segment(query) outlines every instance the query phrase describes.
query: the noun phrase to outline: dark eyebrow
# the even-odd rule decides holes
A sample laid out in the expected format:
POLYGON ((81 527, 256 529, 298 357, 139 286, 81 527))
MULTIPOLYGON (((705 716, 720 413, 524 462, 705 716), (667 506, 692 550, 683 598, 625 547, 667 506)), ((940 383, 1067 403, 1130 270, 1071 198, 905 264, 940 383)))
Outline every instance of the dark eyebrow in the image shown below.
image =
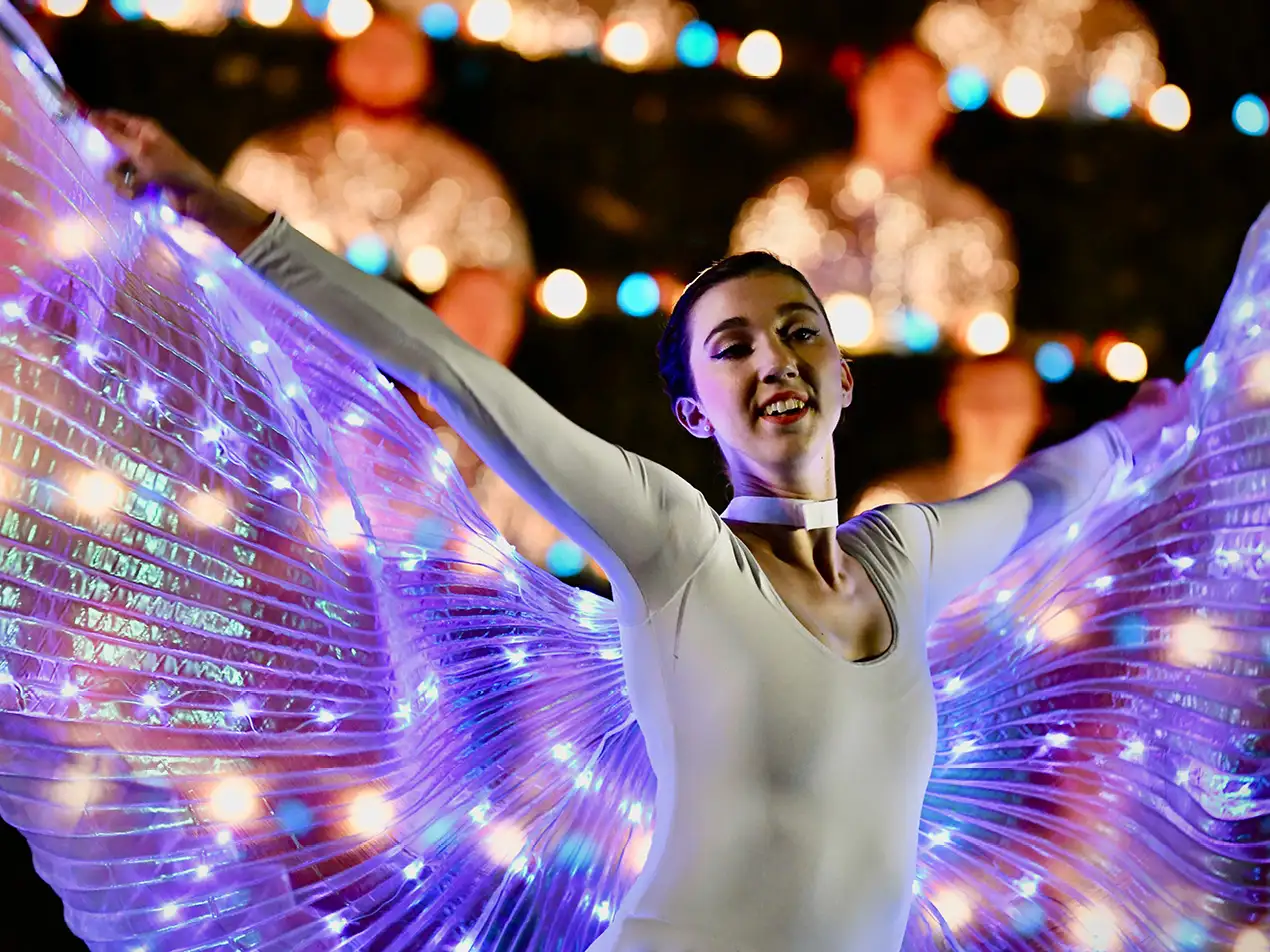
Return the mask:
MULTIPOLYGON (((714 327, 705 337, 703 344, 708 344, 712 337, 720 333, 734 328, 746 326, 749 322, 745 317, 735 316, 724 320, 714 327)), ((782 316, 786 316, 801 312, 809 312, 818 316, 818 312, 810 303, 799 301, 790 301, 777 306, 777 313, 782 316)))

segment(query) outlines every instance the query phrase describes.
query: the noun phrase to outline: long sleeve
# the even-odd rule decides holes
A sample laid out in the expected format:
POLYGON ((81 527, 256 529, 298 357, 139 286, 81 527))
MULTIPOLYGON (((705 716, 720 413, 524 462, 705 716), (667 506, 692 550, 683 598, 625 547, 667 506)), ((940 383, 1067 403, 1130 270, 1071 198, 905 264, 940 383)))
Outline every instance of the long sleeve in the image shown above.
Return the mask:
POLYGON ((720 530, 717 521, 702 495, 670 470, 598 438, 564 417, 505 367, 472 348, 441 322, 434 313, 396 286, 363 273, 309 240, 278 216, 241 257, 244 262, 393 375, 429 400, 445 419, 514 490, 592 555, 610 578, 622 613, 642 615, 660 608, 695 571, 720 530))
POLYGON ((1132 465, 1132 452, 1118 428, 1110 421, 1099 424, 1077 438, 1034 454, 1000 482, 970 496, 940 504, 921 504, 905 507, 923 514, 929 547, 908 543, 911 558, 930 561, 920 568, 926 571, 927 618, 932 619, 953 599, 988 576, 1020 546, 1059 524, 1078 523, 1091 508, 1104 500, 1117 479, 1132 465))

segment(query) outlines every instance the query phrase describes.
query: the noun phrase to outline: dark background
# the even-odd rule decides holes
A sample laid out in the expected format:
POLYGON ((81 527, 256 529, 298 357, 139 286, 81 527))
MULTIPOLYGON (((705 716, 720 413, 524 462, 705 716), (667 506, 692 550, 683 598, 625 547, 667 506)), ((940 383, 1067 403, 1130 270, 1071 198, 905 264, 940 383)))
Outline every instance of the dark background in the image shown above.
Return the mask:
MULTIPOLYGON (((848 44, 872 53, 909 35, 925 4, 850 0, 698 0, 698 14, 722 30, 772 29, 784 42, 786 66, 775 80, 754 82, 719 69, 627 74, 580 57, 530 63, 498 48, 440 44, 434 50, 436 81, 427 112, 487 152, 508 180, 527 214, 540 273, 567 266, 592 279, 592 298, 611 297, 617 281, 631 270, 668 271, 686 279, 725 251, 730 229, 742 202, 797 159, 852 142, 843 88, 828 69, 834 50, 848 44), (600 199, 628 204, 641 224, 634 232, 614 233, 589 211, 600 199)), ((1168 78, 1188 91, 1194 118, 1181 134, 1130 120, 1079 124, 1061 119, 1011 120, 990 107, 958 117, 941 150, 953 172, 984 190, 1012 219, 1019 251, 1018 325, 1023 334, 1076 332, 1089 340, 1110 329, 1142 342, 1152 356, 1152 374, 1180 378, 1186 354, 1202 342, 1230 278, 1244 234, 1270 195, 1270 138, 1243 137, 1230 123, 1232 104, 1246 91, 1270 98, 1270 4, 1263 0, 1140 0, 1139 5, 1156 29, 1168 78)), ((328 108, 336 101, 326 79, 331 44, 320 36, 233 26, 210 39, 170 33, 156 24, 121 24, 107 9, 93 6, 79 18, 40 24, 70 86, 91 104, 152 114, 216 169, 248 136, 328 108)), ((726 490, 710 450, 677 430, 656 377, 654 349, 661 321, 628 319, 604 304, 571 325, 532 316, 515 370, 566 414, 594 431, 683 472, 719 504, 726 490)), ((947 443, 935 406, 946 356, 858 360, 856 401, 839 432, 839 491, 847 499, 884 472, 941 454, 947 443)), ((8 927, 0 935, 0 949, 83 949, 62 926, 60 901, 35 877, 21 836, 0 824, 0 853, 11 885, 0 896, 8 927)), ((1042 444, 1065 437, 1123 406, 1134 390, 1088 370, 1049 390, 1054 416, 1042 444)))

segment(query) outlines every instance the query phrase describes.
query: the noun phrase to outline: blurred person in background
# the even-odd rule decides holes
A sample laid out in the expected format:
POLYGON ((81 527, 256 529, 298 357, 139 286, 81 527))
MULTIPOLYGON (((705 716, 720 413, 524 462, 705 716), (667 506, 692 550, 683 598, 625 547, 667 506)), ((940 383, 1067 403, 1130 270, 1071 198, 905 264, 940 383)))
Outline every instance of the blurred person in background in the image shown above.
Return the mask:
POLYGON ((1046 425, 1048 415, 1042 381, 1030 362, 1017 354, 1007 353, 959 361, 953 368, 940 401, 940 412, 950 434, 950 453, 946 459, 920 465, 889 475, 865 491, 853 511, 857 513, 886 504, 909 502, 939 502, 973 493, 1003 478, 1024 459, 1030 446, 1046 425))
POLYGON ((919 48, 908 43, 890 47, 869 66, 848 98, 857 120, 853 149, 818 156, 793 169, 760 196, 746 203, 732 233, 732 251, 770 250, 805 273, 827 306, 838 342, 857 354, 883 350, 903 353, 931 351, 942 338, 962 343, 976 317, 988 315, 1008 328, 1012 315, 1016 272, 1006 217, 978 190, 956 178, 936 157, 936 144, 950 124, 943 65, 919 48))

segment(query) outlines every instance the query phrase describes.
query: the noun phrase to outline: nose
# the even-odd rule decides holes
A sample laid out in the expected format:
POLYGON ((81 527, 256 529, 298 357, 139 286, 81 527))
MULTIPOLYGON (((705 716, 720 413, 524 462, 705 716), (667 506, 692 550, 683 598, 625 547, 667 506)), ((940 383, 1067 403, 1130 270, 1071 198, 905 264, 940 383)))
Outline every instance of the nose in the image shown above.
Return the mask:
POLYGON ((773 383, 798 376, 797 364, 793 352, 780 341, 769 341, 764 345, 760 346, 761 373, 764 383, 773 383))

